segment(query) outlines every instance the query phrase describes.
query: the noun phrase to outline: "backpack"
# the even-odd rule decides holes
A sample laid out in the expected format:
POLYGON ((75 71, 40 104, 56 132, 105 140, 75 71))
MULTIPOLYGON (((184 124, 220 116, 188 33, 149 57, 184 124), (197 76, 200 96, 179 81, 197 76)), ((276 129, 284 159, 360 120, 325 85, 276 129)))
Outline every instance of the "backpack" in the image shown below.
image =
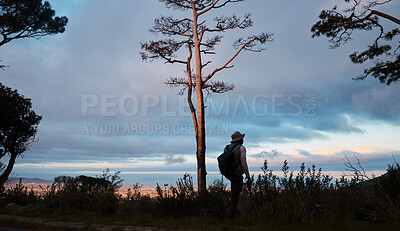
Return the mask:
POLYGON ((226 146, 223 153, 217 158, 218 162, 218 166, 221 173, 223 175, 228 178, 234 174, 237 168, 240 163, 240 157, 238 163, 235 162, 235 159, 233 151, 236 146, 240 144, 235 144, 230 150, 229 145, 226 146))

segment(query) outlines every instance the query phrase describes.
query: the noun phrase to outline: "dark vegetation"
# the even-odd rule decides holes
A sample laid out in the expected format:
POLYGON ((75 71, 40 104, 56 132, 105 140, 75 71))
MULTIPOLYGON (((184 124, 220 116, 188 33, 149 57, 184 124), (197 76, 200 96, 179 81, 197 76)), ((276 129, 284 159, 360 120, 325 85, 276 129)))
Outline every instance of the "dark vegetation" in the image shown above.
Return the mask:
MULTIPOLYGON (((25 97, 14 90, 0 83, 0 161, 6 160, 7 163, 0 162, 0 191, 1 191, 13 168, 17 157, 21 156, 29 147, 32 142, 36 141, 36 135, 40 121, 42 117, 34 113, 30 99, 25 97)), ((38 39, 45 36, 55 35, 64 32, 69 19, 65 17, 57 17, 49 2, 40 0, 0 0, 0 47, 14 40, 28 38, 34 38, 38 39)), ((9 66, 0 64, 0 69, 4 69, 9 66)))
MULTIPOLYGON (((60 17, 56 16, 54 11, 51 7, 50 3, 46 1, 43 4, 42 0, 0 0, 0 47, 16 39, 33 38, 38 39, 45 36, 54 35, 59 33, 63 33, 68 22, 68 18, 64 16, 60 17)), ((8 66, 0 64, 0 69, 3 69, 8 66)))
MULTIPOLYGON (((352 166, 355 174, 351 177, 342 177, 333 181, 331 176, 325 174, 314 166, 306 168, 304 164, 300 166, 300 170, 296 173, 289 171, 288 161, 284 162, 282 169, 284 175, 278 176, 269 169, 267 160, 262 167, 263 173, 253 178, 253 185, 251 190, 244 186, 239 207, 242 215, 238 219, 244 219, 247 225, 279 225, 312 224, 336 222, 366 222, 371 225, 388 225, 393 228, 400 224, 400 166, 398 162, 388 165, 387 173, 382 176, 368 180, 358 168, 352 166)), ((103 175, 95 177, 80 176, 76 177, 68 177, 64 176, 56 177, 53 184, 45 189, 40 193, 36 193, 20 183, 4 192, 0 201, 1 208, 13 202, 20 206, 13 212, 19 214, 39 214, 60 215, 90 212, 96 216, 134 219, 150 220, 171 219, 202 220, 210 222, 221 221, 227 219, 229 199, 229 192, 223 179, 217 179, 210 185, 205 193, 198 194, 193 185, 192 177, 186 174, 176 182, 176 186, 164 187, 157 185, 158 196, 154 198, 141 194, 139 184, 134 185, 125 195, 117 194, 122 182, 117 172, 113 175, 107 170, 103 175)))
POLYGON ((31 143, 36 141, 35 137, 38 130, 38 125, 43 117, 37 115, 33 110, 31 100, 19 94, 17 90, 14 90, 0 83, 0 156, 0 160, 6 160, 7 164, 0 162, 0 191, 1 191, 13 168, 17 157, 22 155, 29 147, 31 143))
POLYGON ((358 80, 363 80, 370 76, 379 79, 380 82, 389 85, 396 82, 400 79, 400 55, 398 52, 400 48, 399 42, 400 28, 400 20, 397 15, 389 15, 379 9, 382 5, 391 4, 392 0, 378 1, 371 1, 366 4, 362 1, 358 0, 343 0, 347 3, 347 7, 343 12, 336 6, 329 10, 323 10, 319 16, 319 21, 314 24, 311 29, 312 37, 326 36, 331 44, 331 48, 337 48, 346 43, 352 40, 353 32, 364 31, 377 31, 377 37, 366 50, 359 52, 354 52, 349 56, 351 61, 356 64, 369 63, 368 61, 374 61, 374 66, 365 69, 363 73, 353 79, 358 80))

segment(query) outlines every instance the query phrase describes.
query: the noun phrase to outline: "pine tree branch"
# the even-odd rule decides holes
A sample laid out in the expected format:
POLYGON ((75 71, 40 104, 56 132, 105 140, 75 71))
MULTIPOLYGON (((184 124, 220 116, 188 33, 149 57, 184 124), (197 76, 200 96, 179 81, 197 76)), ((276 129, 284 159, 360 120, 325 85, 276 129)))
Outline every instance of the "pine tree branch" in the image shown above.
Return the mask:
POLYGON ((371 16, 376 15, 380 16, 389 20, 395 23, 400 25, 400 19, 397 18, 379 11, 375 10, 371 10, 369 14, 363 18, 359 19, 353 21, 352 18, 354 17, 354 13, 347 19, 345 23, 348 24, 353 24, 357 23, 362 22, 371 18, 371 16))
POLYGON ((224 69, 234 67, 232 66, 228 66, 241 52, 243 50, 251 51, 255 51, 258 52, 262 50, 262 47, 257 50, 252 50, 251 48, 255 46, 255 42, 257 41, 263 44, 268 41, 272 41, 271 37, 272 35, 273 34, 268 34, 262 33, 261 35, 257 36, 250 36, 248 41, 243 43, 243 39, 239 39, 235 42, 235 46, 240 44, 240 48, 238 50, 225 64, 220 67, 215 69, 211 74, 209 74, 203 82, 203 84, 207 84, 205 83, 210 80, 216 73, 224 69))

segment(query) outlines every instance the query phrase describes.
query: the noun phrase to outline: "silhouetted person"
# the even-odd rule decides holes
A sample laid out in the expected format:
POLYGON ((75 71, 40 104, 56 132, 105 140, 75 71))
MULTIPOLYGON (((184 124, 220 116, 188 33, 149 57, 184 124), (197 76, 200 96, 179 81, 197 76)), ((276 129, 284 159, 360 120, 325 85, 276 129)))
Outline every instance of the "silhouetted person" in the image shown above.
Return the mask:
POLYGON ((239 163, 234 174, 228 178, 231 182, 231 196, 230 217, 232 218, 236 216, 237 211, 236 213, 239 197, 242 190, 243 178, 243 174, 245 174, 247 181, 247 186, 251 185, 251 181, 247 163, 246 158, 246 149, 243 145, 245 134, 241 134, 241 133, 237 131, 231 135, 232 140, 229 147, 234 154, 235 159, 235 163, 239 163), (235 148, 232 150, 233 146, 235 148))

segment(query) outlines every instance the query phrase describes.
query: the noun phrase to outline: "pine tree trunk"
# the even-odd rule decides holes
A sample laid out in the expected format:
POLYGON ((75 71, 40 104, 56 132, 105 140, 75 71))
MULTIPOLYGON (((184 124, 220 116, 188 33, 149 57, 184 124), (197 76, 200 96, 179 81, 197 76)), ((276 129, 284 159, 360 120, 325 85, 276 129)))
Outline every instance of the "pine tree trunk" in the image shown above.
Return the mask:
POLYGON ((198 132, 197 137, 198 135, 197 144, 197 164, 198 184, 198 188, 200 193, 206 191, 206 171, 205 154, 206 150, 205 139, 205 130, 204 109, 204 104, 202 91, 198 91, 197 96, 197 103, 201 105, 200 108, 198 105, 198 132))
POLYGON ((202 85, 203 85, 202 74, 202 66, 200 48, 200 43, 198 34, 197 21, 198 16, 197 12, 193 9, 193 27, 194 37, 193 35, 194 43, 195 54, 196 72, 196 85, 197 107, 197 111, 198 127, 196 135, 197 145, 196 158, 197 156, 197 167, 198 189, 199 193, 206 191, 206 173, 205 154, 206 150, 205 139, 205 124, 204 105, 204 101, 202 85))

